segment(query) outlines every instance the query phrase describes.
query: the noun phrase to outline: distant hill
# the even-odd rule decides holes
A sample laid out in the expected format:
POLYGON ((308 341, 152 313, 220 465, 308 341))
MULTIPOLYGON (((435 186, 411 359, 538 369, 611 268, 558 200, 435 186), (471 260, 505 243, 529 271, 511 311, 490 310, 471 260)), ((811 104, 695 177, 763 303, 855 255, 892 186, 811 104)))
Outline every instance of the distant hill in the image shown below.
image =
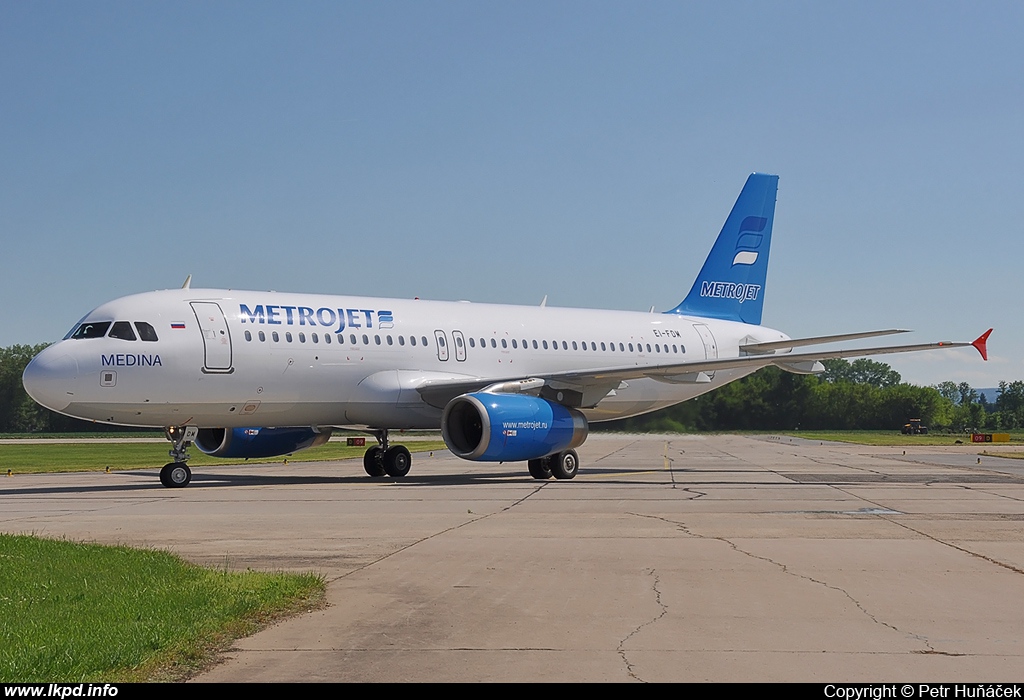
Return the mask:
POLYGON ((986 402, 994 404, 998 396, 998 388, 979 388, 974 390, 978 393, 979 397, 984 396, 986 402))

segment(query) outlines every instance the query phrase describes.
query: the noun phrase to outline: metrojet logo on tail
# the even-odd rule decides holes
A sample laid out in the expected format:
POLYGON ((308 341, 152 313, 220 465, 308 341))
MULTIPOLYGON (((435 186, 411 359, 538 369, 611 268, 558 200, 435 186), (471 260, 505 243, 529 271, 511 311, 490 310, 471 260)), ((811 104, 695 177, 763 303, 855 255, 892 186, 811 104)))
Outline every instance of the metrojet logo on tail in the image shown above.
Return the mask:
POLYGON ((700 297, 714 298, 733 299, 737 300, 741 303, 748 300, 756 300, 761 289, 761 285, 753 284, 724 282, 716 281, 701 281, 700 297))

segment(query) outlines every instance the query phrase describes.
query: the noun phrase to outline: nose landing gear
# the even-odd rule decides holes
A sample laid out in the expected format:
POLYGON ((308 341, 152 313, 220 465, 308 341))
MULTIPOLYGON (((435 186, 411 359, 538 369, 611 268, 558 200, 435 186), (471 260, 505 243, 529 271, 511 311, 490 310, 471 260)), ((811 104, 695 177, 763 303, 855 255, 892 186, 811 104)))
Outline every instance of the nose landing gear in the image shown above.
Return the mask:
POLYGON ((186 463, 189 458, 188 447, 195 439, 198 434, 198 428, 194 426, 172 426, 165 429, 165 435, 172 444, 172 448, 168 453, 173 461, 162 468, 160 474, 160 480, 163 486, 170 488, 182 488, 188 485, 191 479, 191 471, 186 463))

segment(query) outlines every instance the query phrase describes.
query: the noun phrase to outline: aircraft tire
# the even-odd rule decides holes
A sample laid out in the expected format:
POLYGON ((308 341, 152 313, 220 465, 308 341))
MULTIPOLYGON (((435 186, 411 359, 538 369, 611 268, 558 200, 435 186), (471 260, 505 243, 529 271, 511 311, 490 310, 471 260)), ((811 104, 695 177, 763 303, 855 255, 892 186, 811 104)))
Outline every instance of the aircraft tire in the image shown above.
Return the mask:
POLYGON ((401 445, 394 445, 384 452, 383 459, 383 468, 388 475, 394 478, 401 478, 406 476, 410 470, 411 466, 411 455, 408 449, 401 445))
POLYGON ((160 475, 161 482, 165 487, 172 488, 183 488, 189 484, 192 476, 190 468, 183 462, 174 462, 166 464, 161 470, 160 475))
POLYGON ((375 446, 368 449, 364 456, 363 462, 366 473, 371 477, 383 477, 386 473, 383 463, 383 449, 379 446, 375 446))
POLYGON ((573 450, 568 450, 563 452, 558 453, 550 458, 551 472, 556 479, 562 480, 566 480, 574 478, 578 472, 579 466, 579 461, 577 453, 573 450))
POLYGON ((546 480, 551 478, 552 472, 550 465, 551 460, 550 456, 538 459, 528 461, 529 472, 532 477, 539 480, 546 480))

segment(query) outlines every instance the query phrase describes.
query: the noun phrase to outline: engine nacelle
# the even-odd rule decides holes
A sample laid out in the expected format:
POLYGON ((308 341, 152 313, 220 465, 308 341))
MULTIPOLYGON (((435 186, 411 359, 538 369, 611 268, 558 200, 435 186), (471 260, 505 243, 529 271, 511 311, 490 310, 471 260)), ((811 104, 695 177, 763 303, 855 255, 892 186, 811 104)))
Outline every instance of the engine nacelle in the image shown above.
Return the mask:
POLYGON ((226 458, 262 458, 278 456, 321 445, 327 442, 331 435, 331 428, 325 428, 318 431, 311 428, 262 428, 212 429, 208 428, 200 429, 195 440, 195 446, 202 452, 211 456, 226 458))
POLYGON ((586 440, 589 428, 586 418, 578 411, 534 396, 478 392, 457 397, 447 404, 442 419, 442 436, 447 446, 456 456, 473 461, 520 461, 540 458, 579 446, 586 440))

